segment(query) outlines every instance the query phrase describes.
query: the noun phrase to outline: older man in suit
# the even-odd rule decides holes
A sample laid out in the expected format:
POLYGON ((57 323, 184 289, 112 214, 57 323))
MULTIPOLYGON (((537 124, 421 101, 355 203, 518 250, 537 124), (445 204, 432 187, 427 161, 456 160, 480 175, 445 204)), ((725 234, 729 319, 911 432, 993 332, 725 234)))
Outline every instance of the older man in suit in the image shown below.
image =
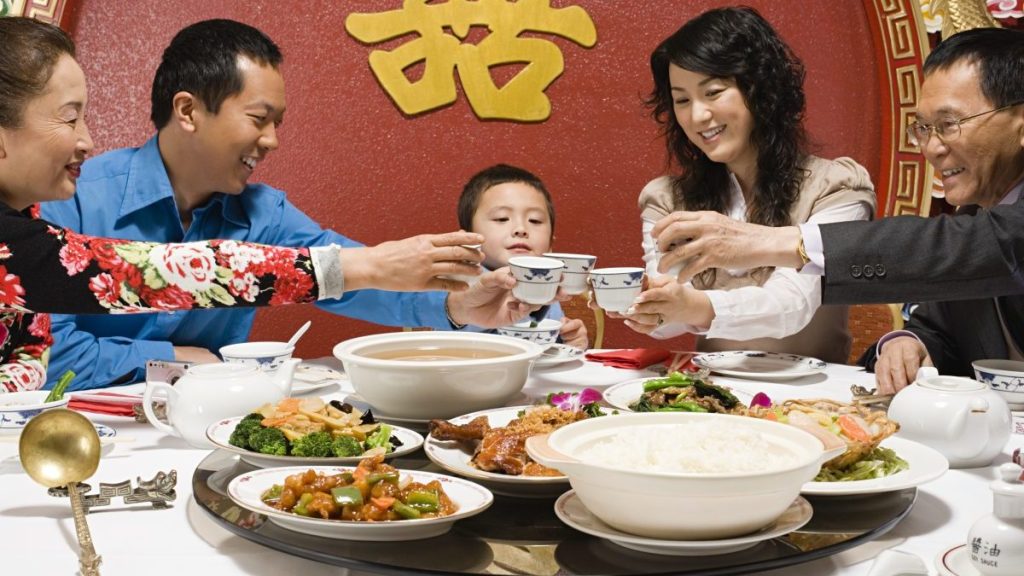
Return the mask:
MULTIPOLYGON (((938 218, 900 217, 871 221, 769 228, 735 221, 711 212, 676 212, 659 221, 652 232, 664 254, 659 265, 663 271, 682 263, 681 280, 710 267, 736 268, 768 265, 798 268, 803 272, 824 275, 822 301, 829 304, 972 299, 1024 295, 1024 194, 1020 193, 1024 162, 1024 30, 980 29, 961 33, 944 41, 926 60, 919 120, 912 130, 930 161, 942 171, 947 197, 959 205, 976 205, 986 208, 938 218)), ((999 313, 1016 307, 1017 299, 1007 299, 999 313)), ((1007 323, 1012 332, 1020 329, 1022 322, 1013 320, 1007 323)), ((638 311, 657 315, 659 310, 637 307, 638 311)), ((984 350, 987 357, 1000 356, 992 350, 984 350)))
MULTIPOLYGON (((916 119, 907 133, 941 174, 947 200, 963 213, 976 214, 1000 205, 1013 205, 1020 201, 1024 187, 1024 42, 1021 34, 994 29, 981 29, 956 35, 945 42, 928 58, 916 119)), ((905 330, 889 334, 865 353, 862 363, 875 370, 880 392, 896 392, 911 382, 922 363, 935 365, 942 374, 972 376, 972 361, 984 358, 1024 359, 1024 296, 1005 296, 1001 297, 925 303, 916 308, 905 330)))

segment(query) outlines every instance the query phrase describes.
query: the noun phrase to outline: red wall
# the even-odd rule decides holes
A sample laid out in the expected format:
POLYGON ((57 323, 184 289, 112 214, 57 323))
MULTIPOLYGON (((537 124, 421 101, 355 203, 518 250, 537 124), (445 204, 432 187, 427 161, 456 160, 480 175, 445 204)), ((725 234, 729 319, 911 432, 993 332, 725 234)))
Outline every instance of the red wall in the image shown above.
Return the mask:
MULTIPOLYGON (((547 34, 562 49, 566 71, 546 92, 553 104, 550 119, 537 125, 477 120, 462 94, 453 106, 416 117, 404 117, 376 82, 366 61, 371 48, 358 43, 343 30, 346 14, 400 8, 401 0, 231 1, 79 0, 70 23, 91 88, 89 119, 98 151, 140 144, 153 133, 148 121, 150 83, 163 48, 179 28, 202 19, 224 16, 257 26, 274 38, 284 52, 288 110, 280 135, 283 145, 258 170, 255 177, 287 191, 292 201, 320 222, 365 243, 457 228, 454 206, 463 181, 479 169, 500 161, 520 165, 538 174, 552 190, 558 211, 557 250, 596 253, 602 266, 641 265, 639 221, 634 202, 641 187, 663 170, 663 147, 641 101, 651 85, 646 58, 655 45, 691 17, 722 2, 690 0, 553 0, 553 6, 579 5, 588 11, 597 26, 598 42, 591 50, 547 34)), ((866 166, 877 182, 880 102, 867 17, 861 2, 807 2, 800 0, 750 0, 777 28, 807 65, 808 126, 822 156, 849 155, 866 166)), ((337 341, 383 329, 328 314, 311 307, 262 310, 253 339, 274 339, 290 333, 307 317, 315 320, 297 354, 304 357, 326 356, 337 341)), ((604 343, 612 347, 639 346, 650 341, 611 321, 604 343)))

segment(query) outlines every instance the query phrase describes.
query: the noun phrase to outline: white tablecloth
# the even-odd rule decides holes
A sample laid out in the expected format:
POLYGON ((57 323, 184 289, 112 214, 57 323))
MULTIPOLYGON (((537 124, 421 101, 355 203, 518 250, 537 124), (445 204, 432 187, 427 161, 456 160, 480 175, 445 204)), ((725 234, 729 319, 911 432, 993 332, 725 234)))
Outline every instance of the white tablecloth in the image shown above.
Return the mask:
MULTIPOLYGON (((254 544, 221 528, 192 500, 191 481, 194 468, 210 452, 189 448, 182 440, 162 434, 150 426, 122 418, 89 415, 95 421, 115 428, 122 439, 131 438, 130 442, 118 443, 102 460, 91 484, 151 478, 157 471, 178 471, 177 500, 172 508, 158 511, 142 505, 123 506, 118 498, 111 506, 96 509, 87 515, 97 551, 103 558, 101 573, 107 576, 147 574, 249 574, 260 575, 297 574, 308 576, 347 574, 346 570, 298 558, 254 544)), ((936 554, 964 541, 971 523, 991 510, 992 495, 986 484, 995 477, 993 467, 950 471, 939 479, 921 487, 916 504, 908 517, 881 539, 822 560, 761 574, 767 575, 866 576, 876 555, 889 547, 922 555, 932 571, 936 554)), ((8 574, 71 574, 77 571, 77 547, 69 500, 50 497, 21 470, 15 442, 0 440, 0 566, 8 574)), ((548 392, 604 386, 650 374, 610 368, 591 363, 576 363, 534 372, 524 391, 533 398, 543 397, 548 392)), ((778 384, 757 384, 775 400, 797 397, 831 397, 848 400, 850 383, 870 384, 873 377, 852 366, 830 365, 824 374, 778 384)), ((1024 447, 1024 435, 1014 434, 996 465, 1008 460, 1013 448, 1024 447)), ((347 382, 318 391, 322 394, 344 394, 347 382)), ((716 381, 727 385, 730 379, 718 377, 716 381)))

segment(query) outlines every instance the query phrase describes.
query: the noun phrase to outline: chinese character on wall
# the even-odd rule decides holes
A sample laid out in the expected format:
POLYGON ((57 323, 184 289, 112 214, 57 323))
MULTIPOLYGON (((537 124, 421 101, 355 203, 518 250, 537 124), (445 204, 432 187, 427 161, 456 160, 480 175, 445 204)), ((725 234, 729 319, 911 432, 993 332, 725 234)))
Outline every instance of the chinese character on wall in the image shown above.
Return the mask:
POLYGON ((401 9, 377 13, 353 13, 346 18, 345 27, 349 34, 363 43, 373 44, 415 33, 416 37, 389 51, 375 49, 369 56, 370 66, 378 81, 403 113, 412 115, 447 106, 456 101, 455 71, 474 113, 481 119, 503 119, 519 121, 543 121, 550 115, 551 105, 544 91, 563 71, 563 56, 558 46, 550 40, 534 37, 519 37, 526 31, 562 36, 588 49, 596 43, 596 28, 585 10, 577 6, 555 9, 550 6, 550 0, 452 0, 430 3, 426 0, 405 0, 401 9), (492 68, 509 64, 524 65, 512 78, 499 87, 492 76, 492 68), (473 27, 486 27, 488 35, 477 43, 464 42, 473 27), (404 71, 421 62, 424 72, 418 80, 410 81, 404 71))

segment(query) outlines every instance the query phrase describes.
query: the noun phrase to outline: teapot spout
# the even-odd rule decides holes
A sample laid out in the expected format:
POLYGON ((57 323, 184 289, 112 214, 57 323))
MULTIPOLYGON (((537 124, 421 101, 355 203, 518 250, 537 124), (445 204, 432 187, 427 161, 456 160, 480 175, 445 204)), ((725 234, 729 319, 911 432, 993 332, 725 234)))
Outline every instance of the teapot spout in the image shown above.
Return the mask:
POLYGON ((296 367, 302 360, 293 358, 283 361, 269 376, 273 377, 273 381, 281 390, 286 398, 291 395, 293 375, 296 367))

